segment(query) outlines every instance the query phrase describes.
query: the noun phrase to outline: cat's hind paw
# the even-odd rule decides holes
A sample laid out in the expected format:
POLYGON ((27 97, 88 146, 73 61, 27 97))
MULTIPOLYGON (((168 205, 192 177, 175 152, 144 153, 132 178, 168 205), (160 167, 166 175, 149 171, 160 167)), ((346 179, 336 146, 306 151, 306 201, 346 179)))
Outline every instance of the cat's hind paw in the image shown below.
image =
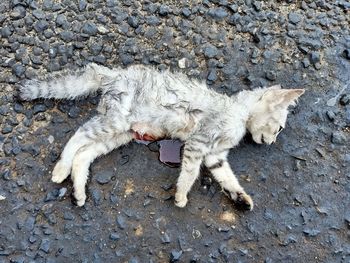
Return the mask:
POLYGON ((59 161, 55 166, 52 172, 52 174, 51 181, 55 183, 61 183, 69 176, 71 169, 71 168, 63 163, 64 162, 59 161))
POLYGON ((175 204, 176 206, 181 208, 185 207, 188 201, 187 197, 186 196, 186 195, 176 193, 175 196, 175 204))

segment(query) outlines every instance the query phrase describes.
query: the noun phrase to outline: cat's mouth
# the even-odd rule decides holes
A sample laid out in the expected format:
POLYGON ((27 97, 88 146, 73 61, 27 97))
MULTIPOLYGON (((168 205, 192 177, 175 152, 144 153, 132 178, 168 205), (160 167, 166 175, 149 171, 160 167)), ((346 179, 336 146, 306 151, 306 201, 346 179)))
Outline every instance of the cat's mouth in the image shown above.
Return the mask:
POLYGON ((261 136, 261 140, 260 140, 262 144, 265 143, 264 137, 263 133, 261 136))
POLYGON ((252 135, 252 139, 255 143, 260 144, 261 144, 265 143, 265 139, 263 134, 259 135, 260 134, 254 134, 256 135, 252 135))
POLYGON ((271 144, 275 143, 275 140, 277 139, 273 139, 271 140, 270 138, 270 141, 267 137, 266 139, 262 133, 261 138, 261 144, 271 145, 271 144))

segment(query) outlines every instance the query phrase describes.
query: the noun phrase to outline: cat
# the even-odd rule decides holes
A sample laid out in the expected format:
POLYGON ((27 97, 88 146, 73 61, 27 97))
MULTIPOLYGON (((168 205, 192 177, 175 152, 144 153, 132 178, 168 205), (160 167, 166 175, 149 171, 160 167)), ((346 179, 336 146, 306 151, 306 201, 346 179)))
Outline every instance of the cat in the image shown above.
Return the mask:
POLYGON ((75 72, 50 76, 41 80, 26 80, 18 87, 21 100, 30 100, 39 98, 73 99, 101 91, 102 96, 97 108, 98 114, 79 128, 65 146, 59 160, 52 171, 52 182, 61 183, 71 174, 77 206, 84 206, 86 199, 85 188, 89 173, 89 166, 96 158, 136 139, 144 138, 154 140, 167 137, 185 141, 180 174, 176 185, 175 206, 185 207, 188 201, 187 195, 198 176, 202 164, 206 166, 221 186, 224 192, 240 207, 247 210, 253 210, 253 201, 240 184, 227 161, 227 156, 230 149, 237 145, 247 132, 250 132, 254 141, 259 144, 270 144, 275 142, 278 135, 285 126, 289 105, 293 105, 300 96, 304 93, 304 89, 283 89, 278 85, 267 88, 258 88, 251 91, 244 90, 231 97, 216 92, 206 86, 205 82, 189 78, 184 74, 167 70, 161 72, 151 67, 140 65, 133 65, 126 68, 109 68, 92 63, 75 72))

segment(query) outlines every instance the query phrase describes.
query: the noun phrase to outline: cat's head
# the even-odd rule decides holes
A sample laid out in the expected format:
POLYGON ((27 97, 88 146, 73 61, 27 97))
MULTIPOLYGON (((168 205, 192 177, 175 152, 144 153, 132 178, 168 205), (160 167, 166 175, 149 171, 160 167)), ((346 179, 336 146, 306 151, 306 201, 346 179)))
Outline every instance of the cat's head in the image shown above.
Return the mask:
POLYGON ((270 144, 275 142, 277 137, 280 132, 284 129, 287 117, 288 111, 288 106, 294 105, 297 99, 304 93, 305 89, 283 89, 278 85, 266 89, 261 97, 253 107, 249 119, 247 123, 247 129, 251 134, 254 141, 259 144, 263 143, 270 144))

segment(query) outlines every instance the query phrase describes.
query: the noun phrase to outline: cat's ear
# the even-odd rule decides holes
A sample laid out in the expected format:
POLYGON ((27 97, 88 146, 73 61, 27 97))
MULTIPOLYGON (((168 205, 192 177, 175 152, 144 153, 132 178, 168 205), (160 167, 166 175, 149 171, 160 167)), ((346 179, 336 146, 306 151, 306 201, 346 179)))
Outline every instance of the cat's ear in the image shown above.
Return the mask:
POLYGON ((296 101, 305 91, 304 89, 271 89, 271 87, 266 90, 261 99, 268 103, 270 105, 274 107, 279 107, 286 108, 290 105, 294 105, 296 101))

